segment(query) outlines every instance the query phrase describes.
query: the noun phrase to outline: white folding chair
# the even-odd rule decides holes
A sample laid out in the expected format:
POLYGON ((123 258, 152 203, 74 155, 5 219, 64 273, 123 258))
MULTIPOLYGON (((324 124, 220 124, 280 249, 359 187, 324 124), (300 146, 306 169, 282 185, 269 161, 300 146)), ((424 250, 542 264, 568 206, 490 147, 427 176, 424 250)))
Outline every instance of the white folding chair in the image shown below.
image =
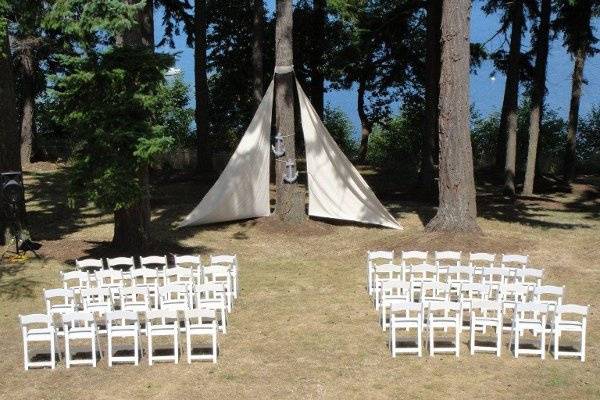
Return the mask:
POLYGON ((170 284, 192 284, 194 279, 193 278, 193 274, 194 270, 191 268, 177 266, 172 268, 168 268, 163 271, 164 275, 163 274, 164 283, 165 285, 170 284))
POLYGON ((374 267, 381 264, 393 263, 394 255, 394 251, 368 251, 367 256, 367 286, 369 295, 374 296, 375 290, 373 281, 374 267))
POLYGON ((499 358, 501 354, 501 347, 503 328, 503 316, 502 303, 497 301, 481 300, 472 300, 470 306, 471 311, 470 316, 470 354, 473 355, 476 351, 487 352, 495 352, 499 358), (476 344, 476 332, 479 331, 485 332, 487 327, 495 329, 496 338, 494 346, 486 345, 480 345, 476 344))
POLYGON ((86 272, 93 272, 104 268, 104 265, 102 259, 86 259, 78 260, 78 258, 75 262, 76 264, 76 268, 79 270, 86 272))
POLYGON ((95 272, 94 275, 95 277, 96 287, 103 288, 117 289, 124 286, 123 281, 123 272, 119 270, 109 269, 104 269, 95 272))
POLYGON ((196 285, 194 288, 195 294, 195 309, 208 309, 216 312, 216 319, 218 324, 218 328, 225 334, 227 333, 227 316, 226 293, 222 284, 207 283, 207 284, 196 285))
POLYGON ((64 272, 60 271, 61 280, 65 289, 71 289, 77 294, 81 289, 90 287, 90 276, 88 272, 83 271, 79 270, 64 272))
POLYGON ((382 282, 380 293, 380 321, 383 331, 386 331, 389 324, 387 312, 393 303, 398 302, 407 302, 411 301, 411 295, 410 291, 411 287, 410 282, 399 280, 390 280, 382 282))
POLYGON ((115 363, 128 363, 133 362, 136 367, 139 363, 140 335, 140 327, 137 313, 133 311, 118 310, 106 313, 107 331, 107 342, 108 366, 110 367, 115 363), (126 339, 128 338, 133 339, 133 355, 129 356, 125 355, 121 356, 113 355, 113 345, 114 339, 126 339))
POLYGON ((551 331, 553 338, 553 355, 556 360, 561 356, 572 356, 579 357, 583 363, 585 360, 586 335, 587 317, 589 306, 584 306, 572 304, 567 304, 563 305, 557 305, 554 311, 554 317, 551 326, 551 331), (560 350, 559 342, 562 332, 571 332, 580 333, 580 346, 579 351, 575 350, 560 350))
MULTIPOLYGON (((489 285, 481 283, 464 283, 460 285, 459 298, 459 302, 461 305, 462 310, 461 311, 462 322, 460 323, 465 323, 464 314, 466 311, 470 317, 471 305, 473 301, 489 300, 491 293, 492 287, 489 285)), ((461 327, 462 330, 469 328, 463 324, 461 327)), ((469 324, 470 327, 470 321, 469 324)), ((484 329, 485 332, 485 326, 484 329)))
POLYGON ((528 286, 533 290, 534 287, 542 285, 542 280, 544 273, 544 269, 540 269, 525 267, 516 271, 515 273, 517 280, 517 282, 528 286))
POLYGON ((111 289, 106 287, 100 288, 90 288, 81 290, 81 294, 83 310, 92 313, 98 313, 103 315, 114 309, 111 289))
POLYGON ((233 289, 231 272, 229 268, 224 266, 216 265, 215 266, 211 265, 203 268, 204 279, 204 283, 210 283, 221 284, 224 286, 226 298, 227 306, 227 311, 230 312, 232 311, 232 306, 233 300, 232 291, 233 289))
POLYGON ((148 343, 148 357, 149 365, 153 365, 154 361, 172 361, 177 365, 179 358, 179 325, 178 311, 171 309, 162 309, 160 310, 149 310, 146 314, 146 332, 148 343), (173 337, 173 355, 154 355, 153 342, 154 337, 173 337))
POLYGON ((423 303, 407 302, 393 302, 390 307, 390 318, 389 347, 394 358, 398 354, 417 354, 420 358, 422 354, 423 308, 423 303), (403 346, 398 346, 397 330, 410 330, 415 328, 417 336, 415 346, 411 347, 403 346))
POLYGON ((160 285, 159 270, 151 268, 144 266, 143 267, 131 270, 131 274, 133 286, 140 288, 144 288, 147 290, 151 300, 149 305, 153 307, 158 307, 158 286, 160 285))
POLYGON ((237 255, 220 255, 214 256, 210 255, 210 265, 219 265, 230 266, 231 270, 233 289, 233 294, 234 300, 238 298, 239 287, 238 278, 238 264, 237 255))
POLYGON ((514 273, 510 269, 502 267, 484 267, 482 274, 482 283, 490 285, 492 290, 491 295, 491 299, 499 299, 499 291, 501 286, 509 282, 509 277, 514 273))
POLYGON ((376 310, 379 310, 380 302, 381 289, 382 283, 387 281, 394 280, 404 280, 403 267, 389 263, 375 266, 373 273, 373 284, 375 288, 374 304, 376 310))
POLYGON ((47 315, 52 318, 56 314, 61 315, 65 313, 76 311, 76 305, 73 290, 69 289, 59 288, 57 289, 43 289, 47 315))
MULTIPOLYGON (((404 267, 406 273, 410 270, 410 266, 414 265, 423 264, 427 264, 428 252, 418 251, 402 251, 401 256, 400 265, 404 267)), ((409 280, 406 276, 404 280, 409 280)))
POLYGON ((508 268, 520 269, 528 266, 529 259, 529 255, 506 254, 502 254, 501 259, 501 266, 508 268))
POLYGON ((428 264, 418 264, 416 265, 410 265, 407 272, 409 279, 411 283, 413 297, 417 294, 421 294, 421 287, 424 282, 438 282, 438 270, 437 266, 428 264))
POLYGON ((438 268, 438 279, 445 281, 447 280, 448 268, 452 266, 457 266, 461 265, 462 252, 454 251, 434 251, 434 263, 438 268))
POLYGON ((22 334, 24 353, 24 370, 34 367, 49 367, 55 370, 56 362, 56 347, 57 339, 55 330, 52 319, 49 315, 43 314, 31 314, 27 315, 19 315, 22 334), (31 361, 29 355, 29 344, 37 342, 48 342, 50 346, 50 361, 31 361))
POLYGON ((430 356, 434 356, 436 352, 452 352, 459 358, 460 350, 461 316, 462 309, 460 303, 452 302, 445 302, 433 301, 427 303, 426 307, 428 311, 427 326, 429 337, 429 352, 430 356), (436 329, 443 329, 445 332, 449 329, 454 329, 454 346, 435 346, 435 340, 434 333, 436 329))
POLYGON ((495 262, 496 255, 489 253, 469 253, 469 258, 468 265, 474 268, 474 282, 481 283, 483 282, 483 267, 493 267, 495 262))
POLYGON ((97 357, 96 353, 99 349, 98 342, 98 336, 97 327, 94 316, 91 312, 85 311, 78 311, 80 312, 69 313, 62 315, 65 341, 65 356, 66 368, 70 368, 71 365, 91 365, 96 368, 97 361, 97 357), (91 357, 87 359, 73 359, 71 352, 71 342, 76 340, 90 340, 90 345, 91 357))
POLYGON ((161 286, 158 288, 159 294, 159 303, 161 309, 170 310, 184 310, 192 308, 192 305, 190 295, 190 289, 188 284, 166 284, 165 286, 161 286))
POLYGON ((543 285, 543 286, 534 287, 533 292, 533 297, 536 302, 548 305, 551 311, 553 311, 555 307, 562 305, 565 290, 564 286, 543 285))
POLYGON ((518 358, 520 354, 525 354, 540 355, 542 360, 545 359, 545 350, 547 323, 548 305, 546 304, 531 302, 525 303, 517 303, 513 315, 513 322, 509 344, 513 344, 515 358, 518 358), (526 331, 532 331, 536 337, 539 335, 539 349, 531 348, 520 348, 521 338, 526 331))
POLYGON ((473 277, 475 272, 475 268, 471 266, 465 265, 455 265, 448 267, 446 277, 447 277, 446 282, 450 285, 452 293, 459 295, 461 285, 468 283, 473 283, 473 277))
POLYGON ((204 309, 195 309, 193 310, 186 310, 184 311, 186 338, 187 359, 189 364, 194 360, 210 360, 214 363, 217 363, 217 354, 218 350, 217 339, 217 333, 218 329, 214 310, 204 309), (209 336, 211 339, 211 354, 193 354, 192 338, 195 336, 209 336))
POLYGON ((124 287, 119 289, 119 296, 121 300, 121 309, 125 311, 136 312, 145 312, 151 308, 150 304, 151 296, 147 287, 124 287))
POLYGON ((141 267, 144 268, 155 269, 158 273, 158 280, 157 284, 159 285, 164 284, 163 280, 164 276, 164 271, 168 266, 168 261, 166 256, 149 256, 145 257, 139 257, 141 267))
POLYGON ((184 255, 180 256, 174 255, 174 263, 176 267, 192 268, 194 279, 194 284, 200 284, 203 282, 202 271, 202 264, 201 257, 196 255, 184 255))

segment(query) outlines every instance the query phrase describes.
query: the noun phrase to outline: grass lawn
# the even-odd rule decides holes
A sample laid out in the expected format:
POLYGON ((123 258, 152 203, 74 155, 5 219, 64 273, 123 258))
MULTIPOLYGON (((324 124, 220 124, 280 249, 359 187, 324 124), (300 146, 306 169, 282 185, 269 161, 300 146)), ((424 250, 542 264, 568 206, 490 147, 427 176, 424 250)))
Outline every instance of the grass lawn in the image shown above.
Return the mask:
POLYGON ((230 333, 219 338, 221 353, 217 363, 162 364, 149 367, 145 358, 139 367, 127 365, 108 368, 104 360, 95 368, 78 366, 66 371, 62 362, 56 370, 22 371, 22 347, 17 315, 43 311, 42 288, 59 287, 59 271, 70 268, 75 257, 114 255, 105 247, 112 234, 112 218, 88 206, 74 211, 68 209, 62 171, 51 169, 27 173, 29 220, 33 238, 41 240, 43 260, 0 267, 0 399, 97 399, 272 398, 359 398, 363 399, 404 398, 600 398, 600 325, 597 299, 600 293, 600 179, 589 177, 576 184, 572 193, 556 193, 510 203, 483 185, 479 188, 479 224, 485 232, 483 236, 424 234, 422 225, 435 213, 432 207, 415 202, 405 187, 393 185, 384 177, 369 174, 368 179, 406 229, 399 231, 313 221, 293 230, 268 219, 173 231, 172 223, 192 209, 208 187, 200 182, 184 181, 169 183, 153 191, 153 227, 157 241, 147 253, 237 253, 240 261, 241 296, 230 318, 230 333), (386 333, 382 332, 364 286, 365 253, 368 249, 421 250, 455 250, 529 254, 533 265, 546 268, 546 284, 566 285, 566 302, 592 305, 588 328, 587 362, 568 359, 513 358, 504 346, 501 359, 489 354, 468 355, 467 334, 462 337, 461 358, 448 355, 429 357, 400 356, 394 360, 388 353, 386 333))

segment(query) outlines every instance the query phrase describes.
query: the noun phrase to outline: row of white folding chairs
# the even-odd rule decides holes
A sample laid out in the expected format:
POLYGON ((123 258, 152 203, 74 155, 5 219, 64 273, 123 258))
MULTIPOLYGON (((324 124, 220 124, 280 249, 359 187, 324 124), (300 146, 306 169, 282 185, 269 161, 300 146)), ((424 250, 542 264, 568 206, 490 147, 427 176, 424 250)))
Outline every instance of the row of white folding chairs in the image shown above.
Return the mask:
POLYGON ((80 289, 77 298, 75 290, 62 288, 45 290, 43 294, 46 307, 46 313, 50 316, 78 311, 87 311, 103 315, 116 310, 130 311, 144 313, 158 309, 171 310, 211 309, 218 313, 220 323, 219 328, 223 333, 227 333, 227 315, 231 310, 231 293, 226 291, 223 285, 218 283, 208 283, 199 285, 178 283, 155 287, 144 287, 88 288, 80 289))
MULTIPOLYGON (((136 312, 123 310, 110 311, 105 314, 107 343, 107 355, 109 367, 116 363, 132 363, 138 366, 142 350, 141 335, 145 334, 147 338, 147 353, 149 365, 153 365, 154 361, 172 361, 178 364, 180 333, 185 331, 187 360, 189 364, 194 360, 210 360, 216 364, 218 351, 217 336, 218 329, 214 310, 206 309, 184 310, 183 315, 185 324, 182 328, 177 310, 163 309, 165 310, 151 310, 146 313, 145 329, 140 329, 140 321, 136 312), (154 355, 153 339, 157 337, 171 337, 173 341, 173 355, 154 355), (208 336, 211 340, 211 354, 193 354, 193 344, 191 339, 195 336, 208 336), (113 350, 114 339, 133 339, 132 356, 116 355, 113 350)), ((94 313, 87 311, 77 311, 62 314, 62 331, 64 335, 64 351, 66 368, 79 364, 97 366, 97 351, 102 356, 99 340, 100 331, 94 313), (70 342, 75 341, 90 341, 90 358, 84 359, 80 358, 74 359, 70 342)), ((34 367, 50 367, 55 370, 59 330, 55 325, 52 317, 45 314, 19 315, 24 349, 24 370, 34 367), (49 342, 50 361, 31 361, 29 354, 29 345, 33 342, 49 342)))
MULTIPOLYGON (((115 257, 117 258, 95 259, 76 259, 76 265, 77 269, 83 271, 97 271, 105 269, 118 269, 132 272, 135 268, 135 262, 134 257, 115 257)), ((238 272, 238 262, 237 255, 210 255, 208 265, 213 266, 220 265, 230 267, 232 276, 234 296, 237 299, 239 293, 238 272)), ((197 270, 204 265, 199 255, 173 255, 174 268, 188 268, 193 270, 197 270)), ((164 256, 155 256, 139 257, 139 264, 141 268, 155 269, 167 271, 169 268, 168 259, 166 255, 164 256)))
POLYGON ((532 287, 518 283, 512 284, 503 284, 496 287, 492 285, 476 283, 463 283, 458 287, 458 291, 454 294, 452 285, 447 283, 433 282, 407 282, 399 280, 389 280, 382 283, 377 300, 380 322, 384 332, 389 324, 387 319, 388 311, 392 304, 399 301, 424 302, 439 301, 437 302, 455 301, 459 302, 465 307, 462 311, 469 311, 468 307, 471 301, 489 300, 501 302, 504 310, 514 309, 516 303, 535 302, 547 305, 552 308, 563 304, 565 293, 565 286, 540 286, 532 287))
MULTIPOLYGON (((589 307, 571 304, 561 305, 551 308, 548 304, 533 302, 515 303, 508 345, 509 350, 513 346, 514 357, 518 358, 521 354, 539 355, 544 360, 546 351, 546 334, 551 335, 552 341, 548 343, 548 351, 553 343, 552 353, 556 360, 561 356, 571 356, 578 357, 585 362, 586 330, 589 307), (560 337, 565 332, 579 333, 580 339, 579 350, 569 351, 560 349, 560 337), (532 332, 539 344, 537 348, 522 348, 522 336, 528 331, 532 332)), ((423 302, 398 301, 391 304, 390 329, 388 337, 388 344, 393 357, 399 354, 416 354, 420 357, 423 352, 423 331, 428 335, 429 354, 448 352, 460 356, 460 334, 462 330, 463 306, 460 302, 439 301, 423 302), (436 346, 435 337, 435 329, 446 331, 454 329, 454 343, 444 346, 436 346), (398 331, 407 331, 416 330, 416 341, 414 346, 398 346, 398 331)), ((504 326, 504 307, 502 302, 486 300, 472 300, 469 305, 470 315, 469 328, 470 332, 469 343, 471 356, 476 352, 495 352, 498 358, 501 354, 503 326, 504 326), (496 337, 494 345, 485 345, 477 344, 477 332, 485 332, 486 328, 494 329, 496 337)))
POLYGON ((73 289, 78 296, 82 290, 94 288, 109 288, 113 289, 125 287, 144 287, 149 289, 153 295, 157 293, 159 287, 176 284, 202 284, 211 283, 223 285, 227 296, 229 310, 231 310, 235 293, 234 276, 230 267, 221 265, 192 268, 179 267, 169 268, 162 271, 144 267, 125 272, 113 269, 98 270, 92 273, 79 270, 61 273, 64 289, 73 289))
MULTIPOLYGON (((435 251, 432 256, 427 251, 402 251, 400 255, 400 265, 405 266, 423 264, 427 264, 429 260, 433 261, 433 265, 440 266, 453 266, 467 265, 473 267, 491 267, 495 266, 513 268, 520 268, 529 266, 529 256, 525 255, 511 254, 503 254, 498 258, 496 254, 490 253, 469 253, 467 257, 463 257, 463 253, 458 251, 435 251)), ((382 264, 393 263, 395 258, 395 251, 368 251, 367 256, 366 275, 369 294, 373 295, 372 275, 374 266, 382 264)))
POLYGON ((478 267, 462 265, 448 266, 441 266, 428 264, 406 265, 398 265, 388 263, 372 267, 370 283, 373 287, 370 294, 377 294, 377 290, 382 280, 394 279, 398 279, 406 281, 419 281, 442 282, 450 283, 455 286, 464 283, 483 283, 493 285, 499 285, 509 283, 519 283, 531 286, 538 286, 542 285, 544 270, 540 269, 525 267, 518 268, 500 267, 478 267))

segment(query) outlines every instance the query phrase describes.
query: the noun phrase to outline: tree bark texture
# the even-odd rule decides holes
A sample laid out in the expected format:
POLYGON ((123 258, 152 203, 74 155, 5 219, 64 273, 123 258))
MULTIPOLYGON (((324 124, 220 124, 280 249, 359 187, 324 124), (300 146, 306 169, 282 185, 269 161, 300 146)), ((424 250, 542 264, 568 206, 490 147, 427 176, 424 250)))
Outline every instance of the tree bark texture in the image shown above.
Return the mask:
POLYGON ((551 12, 551 0, 541 0, 540 22, 536 44, 536 59, 534 80, 531 99, 531 108, 529 126, 529 136, 528 151, 524 184, 522 194, 530 197, 533 193, 536 170, 538 145, 544 104, 544 99, 546 88, 545 84, 546 80, 547 62, 549 46, 549 39, 551 12))
POLYGON ((441 27, 441 21, 443 1, 427 1, 427 10, 426 63, 425 100, 425 128, 423 137, 422 154, 420 177, 420 184, 423 194, 427 198, 432 198, 436 192, 434 167, 437 159, 434 155, 438 133, 438 111, 441 49, 440 45, 441 27))
POLYGON ((210 152, 208 146, 209 122, 208 103, 209 105, 209 96, 207 74, 207 60, 206 56, 207 44, 207 11, 206 0, 196 0, 194 8, 194 63, 195 85, 195 119, 197 134, 197 166, 198 172, 211 172, 211 167, 210 152))
POLYGON ((512 3, 510 12, 512 24, 511 37, 505 93, 505 98, 507 103, 505 121, 506 152, 504 174, 504 189, 505 193, 511 196, 515 195, 516 152, 516 140, 518 125, 518 103, 520 72, 520 54, 522 34, 523 18, 523 5, 522 0, 516 0, 512 3))
POLYGON ((0 102, 0 172, 21 170, 19 133, 17 127, 16 103, 15 82, 8 37, 8 31, 0 33, 0 102))
POLYGON ((256 109, 262 100, 264 92, 263 50, 264 40, 264 24, 265 12, 263 0, 254 0, 253 31, 252 57, 253 75, 253 96, 256 109))
POLYGON ((365 101, 366 83, 364 79, 360 79, 358 88, 357 93, 357 110, 359 117, 361 125, 361 138, 358 155, 357 161, 362 164, 366 161, 368 150, 369 139, 372 129, 372 123, 369 118, 366 111, 365 101))
POLYGON ((18 56, 22 73, 23 89, 23 96, 21 108, 20 135, 21 144, 20 147, 20 157, 23 165, 28 165, 31 161, 33 153, 33 143, 35 135, 35 81, 37 64, 33 54, 33 50, 29 47, 24 47, 18 56))
POLYGON ((576 177, 576 137, 578 125, 580 101, 581 97, 583 80, 583 74, 586 57, 586 51, 587 43, 582 41, 576 51, 575 56, 573 73, 572 78, 572 86, 569 113, 567 129, 567 142, 565 154, 564 169, 564 178, 567 182, 571 182, 576 177))
POLYGON ((325 32, 327 15, 326 10, 326 0, 314 0, 313 17, 313 27, 312 31, 313 39, 313 47, 310 56, 310 62, 311 66, 310 71, 310 87, 311 101, 320 118, 323 119, 324 115, 324 94, 325 90, 324 86, 325 82, 324 75, 322 69, 324 54, 325 32))
POLYGON ((470 69, 470 42, 469 37, 471 4, 471 0, 446 0, 443 5, 441 39, 442 46, 440 84, 439 115, 439 140, 440 152, 439 185, 439 207, 436 215, 425 228, 430 231, 471 232, 480 232, 476 219, 476 199, 470 131, 469 77, 470 69))
MULTIPOLYGON (((139 167, 137 179, 142 191, 140 198, 138 201, 126 208, 119 209, 114 212, 114 219, 115 221, 112 245, 117 248, 122 249, 139 249, 144 247, 150 239, 151 206, 150 201, 149 178, 149 171, 147 165, 143 165, 139 167)), ((131 29, 125 32, 121 37, 117 37, 116 43, 120 45, 140 48, 147 47, 154 50, 154 36, 150 29, 153 28, 153 0, 148 0, 145 6, 138 14, 138 24, 131 29)), ((135 0, 127 0, 130 4, 135 2, 135 0)))
MULTIPOLYGON (((297 183, 288 183, 284 181, 286 161, 296 162, 295 149, 294 95, 294 73, 275 73, 275 129, 283 136, 285 155, 276 159, 276 206, 275 213, 283 221, 297 223, 305 220, 305 193, 297 183)), ((293 25, 291 0, 277 0, 276 7, 276 32, 275 36, 276 66, 284 67, 293 65, 293 42, 292 33, 293 25)))

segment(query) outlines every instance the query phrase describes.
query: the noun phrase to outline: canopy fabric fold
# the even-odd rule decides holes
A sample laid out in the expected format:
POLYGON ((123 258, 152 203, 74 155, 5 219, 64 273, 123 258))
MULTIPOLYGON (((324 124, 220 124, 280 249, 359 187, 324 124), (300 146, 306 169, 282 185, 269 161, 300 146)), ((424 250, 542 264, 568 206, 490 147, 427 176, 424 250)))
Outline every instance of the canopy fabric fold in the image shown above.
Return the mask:
POLYGON ((301 120, 305 143, 309 198, 309 216, 361 222, 361 223, 379 225, 395 229, 403 228, 381 203, 360 174, 340 149, 325 127, 297 80, 296 81, 297 90, 301 114, 301 120))
POLYGON ((270 215, 269 175, 270 163, 270 138, 273 103, 273 82, 271 82, 251 122, 234 153, 217 181, 191 213, 180 223, 179 227, 214 223, 266 216, 270 215))

